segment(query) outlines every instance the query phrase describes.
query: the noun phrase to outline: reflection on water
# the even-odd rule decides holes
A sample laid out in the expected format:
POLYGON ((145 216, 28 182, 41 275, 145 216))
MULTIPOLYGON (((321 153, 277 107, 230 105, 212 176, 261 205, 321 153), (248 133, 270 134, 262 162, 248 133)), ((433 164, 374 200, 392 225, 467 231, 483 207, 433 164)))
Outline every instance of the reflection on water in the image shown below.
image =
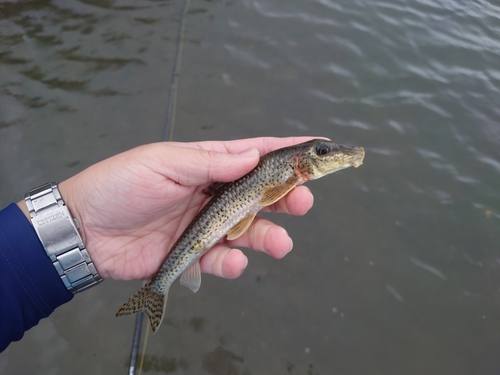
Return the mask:
MULTIPOLYGON (((187 361, 184 359, 169 358, 166 356, 159 357, 155 355, 144 355, 138 357, 138 363, 142 363, 141 371, 147 372, 154 371, 158 373, 165 373, 165 374, 178 372, 179 371, 187 371, 189 367, 187 361)), ((130 364, 126 362, 126 368, 128 369, 130 364)))
MULTIPOLYGON (((191 0, 177 94, 176 140, 224 139, 260 135, 324 135, 340 142, 364 146, 368 155, 361 169, 344 171, 311 185, 316 205, 305 218, 270 216, 287 227, 294 240, 294 251, 280 262, 250 253, 250 266, 241 278, 232 282, 206 277, 197 296, 179 287, 173 289, 166 323, 154 337, 149 337, 145 362, 149 371, 184 374, 329 374, 333 373, 438 374, 497 373, 499 348, 500 222, 499 194, 500 188, 500 68, 500 7, 492 2, 406 0, 222 1, 191 0)), ((19 182, 25 190, 51 175, 64 177, 101 158, 137 144, 161 139, 178 22, 183 3, 171 1, 40 1, 1 3, 0 70, 0 157, 17 162, 0 164, 1 200, 6 203, 19 196, 19 182), (53 165, 55 147, 63 158, 61 165, 53 165), (53 133, 46 138, 34 137, 42 129, 53 133), (34 171, 27 179, 25 169, 34 171)), ((88 349, 74 350, 80 327, 66 317, 84 303, 102 306, 91 319, 92 326, 106 332, 102 343, 92 342, 95 353, 113 353, 115 361, 87 354, 87 365, 98 373, 102 363, 107 372, 120 372, 127 357, 133 320, 114 321, 114 310, 136 286, 119 282, 81 296, 58 312, 41 329, 69 345, 63 355, 75 361, 88 349)), ((54 359, 40 337, 30 332, 25 340, 9 348, 7 370, 13 373, 36 371, 18 359, 34 346, 40 358, 54 359)), ((44 362, 48 373, 56 365, 44 362)))
POLYGON ((238 367, 241 367, 244 362, 243 357, 238 356, 220 346, 219 346, 211 352, 207 353, 204 357, 203 362, 203 367, 205 371, 209 374, 213 375, 224 374, 241 374, 243 375, 252 373, 247 369, 243 369, 241 373, 238 367))

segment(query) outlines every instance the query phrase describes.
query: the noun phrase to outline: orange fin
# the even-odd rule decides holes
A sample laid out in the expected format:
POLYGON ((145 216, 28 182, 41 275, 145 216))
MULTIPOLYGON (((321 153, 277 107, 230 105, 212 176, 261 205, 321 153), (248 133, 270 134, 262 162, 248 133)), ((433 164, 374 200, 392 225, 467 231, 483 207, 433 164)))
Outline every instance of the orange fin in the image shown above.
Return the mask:
POLYGON ((290 177, 287 181, 280 185, 275 186, 264 190, 262 198, 259 202, 258 205, 262 207, 270 206, 277 201, 282 198, 294 188, 299 182, 299 176, 295 175, 290 177))
POLYGON ((254 219, 256 215, 256 212, 251 212, 253 213, 250 213, 246 216, 244 218, 228 231, 227 236, 227 240, 232 240, 236 239, 242 235, 248 228, 254 219))

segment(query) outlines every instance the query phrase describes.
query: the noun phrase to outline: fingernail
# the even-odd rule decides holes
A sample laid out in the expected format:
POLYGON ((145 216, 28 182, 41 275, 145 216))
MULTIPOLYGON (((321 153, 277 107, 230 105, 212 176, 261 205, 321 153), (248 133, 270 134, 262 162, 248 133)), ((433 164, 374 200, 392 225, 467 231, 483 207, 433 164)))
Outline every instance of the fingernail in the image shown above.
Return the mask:
POLYGON ((308 207, 308 211, 313 207, 314 203, 314 196, 311 192, 311 203, 309 209, 308 207))
POLYGON ((279 228, 288 236, 289 241, 288 250, 283 251, 278 254, 278 259, 280 259, 284 257, 287 254, 293 249, 293 241, 290 236, 289 238, 287 231, 283 228, 279 228))
POLYGON ((236 154, 236 156, 244 158, 253 158, 256 156, 258 156, 258 152, 256 148, 252 148, 248 149, 236 154))
POLYGON ((248 264, 248 258, 245 257, 245 263, 243 267, 241 268, 240 275, 243 274, 243 273, 246 268, 248 264))

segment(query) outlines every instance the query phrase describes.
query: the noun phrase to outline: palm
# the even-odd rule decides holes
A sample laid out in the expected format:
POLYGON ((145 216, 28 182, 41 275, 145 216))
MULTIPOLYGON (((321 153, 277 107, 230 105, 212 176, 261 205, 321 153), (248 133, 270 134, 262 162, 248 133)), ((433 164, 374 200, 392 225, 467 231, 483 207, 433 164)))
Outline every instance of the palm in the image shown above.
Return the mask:
MULTIPOLYGON (((178 201, 170 200, 164 200, 161 205, 154 207, 155 197, 148 197, 144 200, 152 203, 139 206, 132 204, 126 207, 122 206, 115 207, 113 218, 106 218, 107 211, 103 213, 102 217, 111 220, 107 224, 103 221, 87 226, 88 244, 97 248, 101 253, 106 254, 107 259, 103 259, 102 262, 112 262, 115 272, 109 276, 114 278, 127 279, 148 278, 157 268, 182 231, 200 208, 203 200, 199 193, 189 199, 188 191, 194 189, 187 187, 183 187, 183 192, 177 196, 178 201), (127 214, 128 208, 132 214, 127 214)), ((126 202, 130 197, 124 196, 126 202)))

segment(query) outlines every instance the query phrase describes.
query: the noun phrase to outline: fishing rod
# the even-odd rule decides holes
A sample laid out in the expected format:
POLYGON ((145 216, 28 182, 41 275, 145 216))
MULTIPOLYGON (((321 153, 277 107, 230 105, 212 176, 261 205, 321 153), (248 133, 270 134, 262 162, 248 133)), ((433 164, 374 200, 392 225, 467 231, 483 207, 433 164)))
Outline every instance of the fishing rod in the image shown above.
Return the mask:
MULTIPOLYGON (((137 362, 139 350, 141 338, 143 322, 144 313, 141 311, 137 314, 136 318, 134 332, 130 357, 130 362, 129 366, 128 375, 135 375, 137 367, 137 362)), ((146 282, 144 280, 142 286, 144 286, 146 282)), ((141 363, 142 366, 142 360, 141 363)))
POLYGON ((177 85, 181 62, 184 43, 184 35, 185 31, 186 17, 190 4, 191 0, 185 0, 185 4, 181 19, 179 26, 174 64, 172 71, 172 75, 169 96, 167 111, 167 115, 164 134, 163 141, 171 141, 173 138, 173 134, 175 122, 177 95, 177 85))
MULTIPOLYGON (((173 138, 173 133, 175 120, 177 97, 177 85, 183 49, 186 17, 190 4, 190 0, 185 0, 184 8, 182 14, 179 26, 176 44, 176 50, 169 93, 167 112, 163 141, 171 141, 173 138)), ((144 314, 142 311, 137 314, 135 323, 134 332, 130 357, 130 362, 128 371, 128 375, 136 375, 138 368, 141 373, 142 371, 142 364, 144 359, 144 355, 147 342, 147 335, 144 341, 143 352, 141 356, 141 360, 139 366, 137 366, 141 341, 144 314)), ((144 280, 142 286, 146 284, 144 280)))

